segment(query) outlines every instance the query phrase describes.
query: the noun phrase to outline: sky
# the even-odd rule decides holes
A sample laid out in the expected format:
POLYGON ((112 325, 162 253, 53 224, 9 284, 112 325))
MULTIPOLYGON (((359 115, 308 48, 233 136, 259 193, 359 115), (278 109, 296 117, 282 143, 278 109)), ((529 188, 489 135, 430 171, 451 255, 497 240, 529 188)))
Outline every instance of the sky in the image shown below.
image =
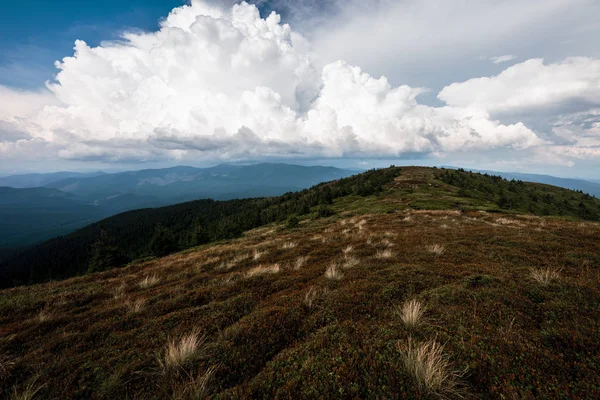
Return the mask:
POLYGON ((289 0, 244 2, 208 0, 104 0, 100 2, 3 0, 0 16, 0 173, 137 169, 183 165, 206 166, 220 163, 274 161, 366 168, 390 165, 449 165, 488 170, 525 172, 600 179, 600 7, 599 0, 344 0, 289 0))

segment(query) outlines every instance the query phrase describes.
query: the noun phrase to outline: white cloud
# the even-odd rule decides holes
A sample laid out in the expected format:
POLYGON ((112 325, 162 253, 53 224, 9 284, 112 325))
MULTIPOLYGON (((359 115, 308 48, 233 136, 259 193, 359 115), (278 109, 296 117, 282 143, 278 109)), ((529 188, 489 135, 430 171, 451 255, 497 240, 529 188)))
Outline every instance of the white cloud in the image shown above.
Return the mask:
POLYGON ((571 57, 559 63, 545 64, 542 59, 531 59, 508 68, 496 76, 471 79, 465 82, 451 84, 442 89, 437 98, 452 106, 461 107, 473 107, 485 110, 491 113, 518 113, 529 112, 550 107, 554 108, 558 107, 563 108, 574 104, 589 108, 600 105, 600 60, 584 57, 571 57))
MULTIPOLYGON (((194 0, 191 5, 180 7, 170 13, 157 32, 125 34, 122 40, 91 47, 81 41, 76 41, 74 54, 57 63, 59 72, 47 91, 38 93, 20 92, 0 87, 0 113, 0 155, 3 159, 52 158, 95 161, 140 162, 167 160, 194 160, 211 161, 291 157, 392 157, 413 153, 439 155, 477 150, 538 148, 549 144, 522 122, 503 123, 496 119, 495 113, 580 100, 596 105, 600 97, 597 76, 599 61, 589 58, 571 58, 562 63, 545 65, 541 60, 530 60, 511 67, 495 77, 475 79, 447 86, 438 96, 447 105, 434 107, 419 103, 419 97, 427 89, 405 85, 395 86, 384 77, 376 78, 345 61, 335 61, 318 68, 310 53, 311 44, 274 14, 262 19, 255 7, 245 3, 225 8, 194 0)), ((571 130, 572 122, 554 126, 563 136, 591 149, 595 142, 581 143, 582 132, 571 130)), ((552 7, 559 7, 563 2, 555 0, 552 7)))
MULTIPOLYGON (((522 56, 543 54, 558 60, 574 54, 600 56, 596 42, 600 9, 597 0, 551 0, 543 2, 528 0, 475 0, 453 1, 427 0, 378 0, 366 2, 359 0, 336 1, 339 6, 339 14, 325 21, 314 30, 309 22, 306 34, 314 43, 315 52, 324 64, 341 59, 351 64, 358 65, 373 74, 387 76, 393 83, 407 83, 414 86, 423 85, 436 88, 441 87, 449 82, 466 79, 473 76, 485 76, 493 71, 493 65, 478 64, 471 61, 483 54, 518 54, 522 56), (581 26, 589 26, 596 31, 581 32, 581 26), (572 41, 569 45, 559 45, 566 40, 572 41)), ((302 3, 309 0, 298 0, 302 3)))
POLYGON ((495 64, 499 64, 511 61, 516 59, 518 57, 514 55, 503 55, 501 56, 491 57, 490 60, 495 64))

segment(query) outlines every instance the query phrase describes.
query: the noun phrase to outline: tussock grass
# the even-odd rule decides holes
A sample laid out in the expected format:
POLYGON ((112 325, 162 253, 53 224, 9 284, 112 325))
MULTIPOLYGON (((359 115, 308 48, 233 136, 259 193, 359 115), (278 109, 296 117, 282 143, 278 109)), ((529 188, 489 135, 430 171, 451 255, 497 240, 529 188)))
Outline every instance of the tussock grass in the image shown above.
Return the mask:
POLYGON ((343 278, 343 274, 341 272, 337 263, 333 263, 326 269, 325 276, 326 278, 332 280, 340 280, 343 278))
POLYGON ((560 279, 560 270, 549 268, 532 268, 530 271, 530 275, 535 281, 544 286, 549 285, 553 281, 560 279))
POLYGON ((138 285, 141 289, 147 289, 151 287, 155 286, 160 282, 160 278, 155 274, 151 275, 147 275, 138 285))
POLYGON ((387 239, 384 239, 380 242, 381 246, 389 248, 394 246, 394 245, 391 241, 387 239))
POLYGON ((282 245, 282 249, 291 249, 297 247, 298 244, 299 243, 290 241, 291 242, 286 242, 282 245))
POLYGON ((184 384, 176 388, 172 396, 173 400, 187 400, 192 399, 197 400, 209 398, 209 387, 210 383, 218 369, 218 366, 212 366, 202 372, 199 372, 196 378, 189 376, 189 380, 184 384))
POLYGON ((165 349, 163 357, 158 359, 162 370, 165 372, 183 367, 186 363, 201 351, 205 343, 205 336, 200 336, 198 330, 195 330, 183 336, 179 340, 171 339, 165 349))
POLYGON ((130 313, 137 313, 141 311, 144 307, 147 301, 146 299, 140 298, 135 300, 127 299, 124 303, 125 307, 127 308, 130 313))
POLYGON ((38 322, 42 323, 43 322, 50 320, 52 317, 52 315, 48 308, 43 308, 38 312, 37 317, 38 322))
POLYGON ((301 256, 297 258, 294 264, 294 270, 298 270, 302 268, 305 265, 309 258, 309 256, 301 256))
POLYGON ((233 258, 232 262, 235 264, 239 263, 250 258, 251 257, 250 254, 238 254, 233 258))
POLYGON ((445 246, 438 244, 430 244, 432 245, 427 245, 425 248, 427 252, 432 253, 439 256, 440 255, 442 255, 445 251, 445 246))
POLYGON ((465 373, 453 370, 450 362, 443 353, 443 346, 434 340, 421 343, 416 343, 409 337, 407 345, 398 341, 398 348, 401 353, 405 369, 409 372, 422 392, 444 398, 459 398, 463 397, 458 389, 460 379, 465 373))
POLYGON ((37 395, 48 383, 42 383, 44 384, 38 382, 40 378, 37 374, 25 387, 20 390, 16 387, 13 387, 12 391, 9 398, 11 400, 32 400, 38 397, 37 395))
POLYGON ((359 229, 357 230, 362 231, 367 223, 368 222, 364 219, 363 219, 360 221, 354 226, 359 229))
POLYGON ((260 265, 251 269, 246 273, 246 277, 249 278, 256 276, 264 275, 269 274, 275 274, 279 273, 281 269, 280 264, 275 264, 267 266, 260 265))
POLYGON ((314 307, 319 294, 317 289, 314 286, 309 288, 309 289, 305 294, 304 299, 304 303, 308 308, 312 310, 314 307))
POLYGON ((393 256, 393 252, 389 249, 384 249, 386 250, 377 250, 376 254, 376 258, 381 259, 385 259, 390 258, 393 256))
POLYGON ((124 297, 126 290, 126 284, 123 282, 122 284, 113 289, 113 298, 116 300, 118 300, 124 297))
POLYGON ((346 256, 342 265, 342 268, 346 269, 355 267, 359 265, 361 260, 356 257, 352 256, 346 256))
POLYGON ((397 311, 402 321, 407 328, 414 328, 423 323, 423 317, 426 311, 426 306, 422 304, 419 300, 413 299, 405 302, 402 306, 397 308, 397 311))
POLYGON ((255 249, 253 255, 253 260, 255 261, 259 260, 262 256, 268 253, 268 251, 264 250, 265 251, 258 250, 260 249, 255 249))

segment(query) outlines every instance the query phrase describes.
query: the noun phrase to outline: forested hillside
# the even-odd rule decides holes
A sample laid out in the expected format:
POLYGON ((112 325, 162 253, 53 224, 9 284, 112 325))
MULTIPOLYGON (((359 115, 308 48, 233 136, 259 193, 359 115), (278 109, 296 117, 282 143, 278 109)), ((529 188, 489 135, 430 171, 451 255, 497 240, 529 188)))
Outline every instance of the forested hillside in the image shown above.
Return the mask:
MULTIPOLYGON (((161 256, 167 253, 214 241, 236 237, 246 230, 271 222, 284 220, 293 215, 304 215, 311 212, 311 208, 321 205, 325 207, 337 198, 349 195, 367 196, 378 192, 400 172, 399 167, 385 170, 372 171, 326 184, 320 184, 310 189, 271 198, 246 199, 225 201, 201 200, 160 208, 137 210, 117 215, 88 226, 67 236, 57 238, 29 249, 1 263, 2 281, 5 286, 15 283, 30 283, 53 279, 59 279, 84 273, 90 269, 96 271, 116 266, 129 261, 149 256, 161 256), (104 254, 96 254, 96 265, 90 265, 93 250, 104 254)), ((328 210, 319 210, 326 214, 328 210)))

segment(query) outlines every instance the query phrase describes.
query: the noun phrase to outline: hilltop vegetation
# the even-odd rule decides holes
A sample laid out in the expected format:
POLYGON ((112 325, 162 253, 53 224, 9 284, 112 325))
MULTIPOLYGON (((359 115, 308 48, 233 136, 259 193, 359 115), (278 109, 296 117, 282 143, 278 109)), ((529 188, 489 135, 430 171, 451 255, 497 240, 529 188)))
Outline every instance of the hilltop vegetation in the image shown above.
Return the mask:
POLYGON ((511 210, 502 212, 493 198, 459 196, 460 188, 435 178, 446 171, 421 168, 405 168, 377 194, 340 196, 327 207, 335 214, 315 219, 319 205, 300 217, 295 229, 282 219, 246 232, 240 237, 111 270, 57 282, 5 290, 0 293, 0 364, 0 395, 20 395, 37 390, 39 398, 113 399, 208 398, 222 399, 279 398, 543 398, 587 399, 600 397, 600 321, 600 224, 570 218, 521 215, 511 210), (427 371, 425 361, 433 361, 434 368, 427 371))

